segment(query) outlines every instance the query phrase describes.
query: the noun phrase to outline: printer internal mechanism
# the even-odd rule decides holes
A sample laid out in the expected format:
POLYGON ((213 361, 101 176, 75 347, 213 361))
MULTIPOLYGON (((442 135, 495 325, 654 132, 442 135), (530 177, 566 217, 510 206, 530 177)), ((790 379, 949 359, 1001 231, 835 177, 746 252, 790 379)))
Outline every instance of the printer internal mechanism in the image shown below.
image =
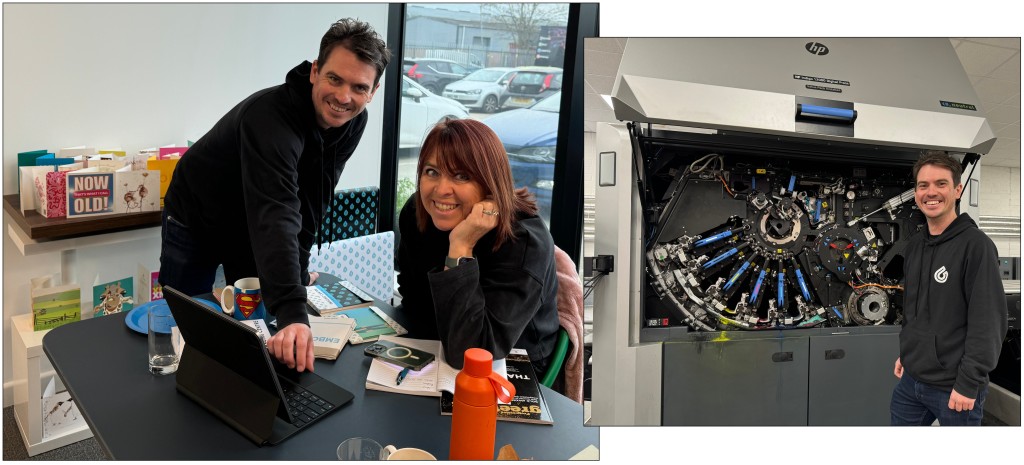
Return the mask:
POLYGON ((903 249, 909 236, 922 229, 923 217, 914 205, 910 166, 875 166, 850 160, 824 161, 740 153, 728 154, 662 144, 646 159, 641 192, 646 224, 644 247, 649 298, 646 311, 647 321, 665 321, 703 331, 807 328, 817 326, 851 326, 890 325, 901 323, 903 249))

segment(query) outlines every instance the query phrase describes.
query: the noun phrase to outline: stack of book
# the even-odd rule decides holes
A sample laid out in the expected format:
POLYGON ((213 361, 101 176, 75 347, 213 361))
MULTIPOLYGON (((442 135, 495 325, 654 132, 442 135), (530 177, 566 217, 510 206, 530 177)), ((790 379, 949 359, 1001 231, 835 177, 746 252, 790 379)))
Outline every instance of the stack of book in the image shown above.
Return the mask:
POLYGON ((317 316, 344 315, 356 321, 356 325, 348 339, 352 345, 375 341, 380 337, 406 334, 407 330, 381 310, 372 306, 373 298, 345 280, 329 284, 318 284, 306 287, 307 291, 307 307, 310 313, 317 316))
MULTIPOLYGON (((509 404, 498 404, 498 420, 505 421, 531 423, 551 425, 553 421, 550 411, 541 391, 538 378, 527 353, 521 349, 513 349, 505 359, 505 365, 507 372, 506 378, 512 383, 516 390, 515 395, 509 404)), ((440 408, 442 415, 452 415, 454 395, 446 391, 441 394, 440 408)))
POLYGON ((314 357, 329 360, 336 360, 342 350, 349 340, 351 334, 356 325, 356 321, 344 315, 330 315, 319 317, 310 315, 309 321, 314 343, 314 357))

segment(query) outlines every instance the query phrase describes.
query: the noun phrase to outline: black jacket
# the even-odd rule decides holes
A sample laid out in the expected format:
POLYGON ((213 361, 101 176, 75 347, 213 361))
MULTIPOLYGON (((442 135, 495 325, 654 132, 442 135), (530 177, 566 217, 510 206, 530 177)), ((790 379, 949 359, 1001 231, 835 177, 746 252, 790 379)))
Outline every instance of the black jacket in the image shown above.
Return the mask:
POLYGON ((998 253, 993 241, 979 229, 967 214, 961 214, 941 235, 931 236, 925 231, 912 238, 905 252, 904 273, 906 278, 904 308, 905 319, 900 335, 900 354, 902 366, 915 380, 944 389, 952 389, 969 398, 976 398, 980 389, 987 384, 989 372, 995 368, 1008 326, 1006 301, 998 268, 998 253))
POLYGON ((254 258, 268 311, 276 316, 279 328, 295 322, 309 323, 305 307, 309 255, 331 197, 345 165, 359 142, 367 121, 366 110, 341 127, 322 130, 316 121, 309 78, 311 63, 303 62, 288 73, 284 84, 256 92, 234 107, 188 150, 178 163, 165 198, 165 211, 195 231, 195 238, 220 253, 250 255, 254 258))
POLYGON ((554 244, 541 218, 520 216, 513 226, 515 240, 506 242, 496 251, 492 251, 496 235, 493 230, 479 240, 473 251, 476 260, 445 271, 444 261, 449 249, 449 233, 436 229, 429 220, 426 232, 420 233, 416 226, 414 201, 411 197, 400 214, 399 222, 401 234, 398 259, 401 272, 398 279, 403 311, 415 325, 413 330, 419 337, 440 339, 443 344, 446 361, 455 368, 462 368, 465 349, 476 347, 486 349, 496 358, 504 358, 513 347, 526 349, 537 372, 541 377, 554 351, 559 325, 557 310, 557 282, 554 260, 554 244))

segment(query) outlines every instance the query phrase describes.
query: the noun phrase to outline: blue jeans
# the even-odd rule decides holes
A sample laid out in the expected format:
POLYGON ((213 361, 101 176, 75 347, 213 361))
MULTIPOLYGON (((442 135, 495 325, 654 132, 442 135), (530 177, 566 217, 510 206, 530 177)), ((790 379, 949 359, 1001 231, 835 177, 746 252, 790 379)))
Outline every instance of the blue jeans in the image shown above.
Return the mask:
POLYGON ((983 415, 983 406, 987 391, 987 385, 981 388, 976 399, 972 410, 958 412, 948 407, 950 392, 916 381, 910 375, 905 371, 893 392, 891 403, 891 425, 896 426, 924 426, 931 425, 937 418, 941 426, 979 426, 983 415))
POLYGON ((160 267, 159 281, 163 285, 168 285, 187 295, 194 296, 211 292, 217 268, 220 264, 224 265, 225 277, 229 285, 239 278, 259 276, 249 247, 237 248, 218 246, 214 239, 197 233, 191 228, 169 214, 165 209, 162 219, 160 267))

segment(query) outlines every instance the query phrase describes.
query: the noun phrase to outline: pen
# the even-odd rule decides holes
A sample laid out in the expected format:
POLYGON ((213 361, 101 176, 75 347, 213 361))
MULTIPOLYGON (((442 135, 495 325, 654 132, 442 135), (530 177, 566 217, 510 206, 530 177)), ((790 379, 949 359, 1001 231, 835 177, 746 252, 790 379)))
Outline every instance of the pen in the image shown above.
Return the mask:
POLYGON ((410 368, 406 367, 399 373, 396 379, 396 385, 400 385, 410 370, 410 368))

